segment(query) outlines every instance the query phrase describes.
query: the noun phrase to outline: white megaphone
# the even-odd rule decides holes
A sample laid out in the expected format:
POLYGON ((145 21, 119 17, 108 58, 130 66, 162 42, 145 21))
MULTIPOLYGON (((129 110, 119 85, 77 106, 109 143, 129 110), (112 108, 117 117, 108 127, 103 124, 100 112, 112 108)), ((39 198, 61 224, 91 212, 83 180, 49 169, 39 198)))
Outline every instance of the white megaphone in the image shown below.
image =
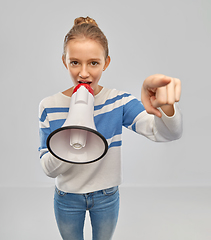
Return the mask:
POLYGON ((66 162, 78 164, 82 164, 91 163, 101 159, 103 157, 104 157, 108 150, 108 144, 104 136, 97 131, 95 126, 93 114, 94 108, 94 94, 93 90, 89 84, 78 84, 74 90, 71 98, 69 112, 66 120, 61 128, 57 129, 51 133, 48 137, 47 142, 47 146, 52 155, 61 160, 66 162))

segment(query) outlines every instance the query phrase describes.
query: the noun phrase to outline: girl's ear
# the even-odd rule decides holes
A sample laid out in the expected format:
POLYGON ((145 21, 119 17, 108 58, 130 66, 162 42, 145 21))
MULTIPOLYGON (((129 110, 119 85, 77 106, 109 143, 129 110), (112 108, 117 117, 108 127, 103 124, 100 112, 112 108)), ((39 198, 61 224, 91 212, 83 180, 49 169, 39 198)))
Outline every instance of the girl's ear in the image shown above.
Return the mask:
POLYGON ((62 60, 65 67, 67 68, 66 60, 64 55, 62 55, 62 60))
POLYGON ((109 55, 106 59, 105 64, 103 70, 105 71, 109 65, 111 61, 111 59, 109 55))

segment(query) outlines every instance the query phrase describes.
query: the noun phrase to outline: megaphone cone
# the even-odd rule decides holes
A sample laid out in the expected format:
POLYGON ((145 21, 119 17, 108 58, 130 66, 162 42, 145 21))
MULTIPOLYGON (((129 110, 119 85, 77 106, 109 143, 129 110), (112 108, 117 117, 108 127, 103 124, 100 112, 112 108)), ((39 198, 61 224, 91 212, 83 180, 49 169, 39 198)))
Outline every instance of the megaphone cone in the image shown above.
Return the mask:
POLYGON ((106 140, 103 135, 99 133, 96 129, 93 116, 94 106, 94 101, 93 90, 89 84, 80 84, 75 87, 71 98, 69 112, 66 120, 61 128, 57 129, 51 133, 48 137, 47 142, 47 146, 52 155, 61 160, 67 162, 77 164, 85 164, 94 162, 99 160, 104 157, 108 150, 108 144, 106 140))

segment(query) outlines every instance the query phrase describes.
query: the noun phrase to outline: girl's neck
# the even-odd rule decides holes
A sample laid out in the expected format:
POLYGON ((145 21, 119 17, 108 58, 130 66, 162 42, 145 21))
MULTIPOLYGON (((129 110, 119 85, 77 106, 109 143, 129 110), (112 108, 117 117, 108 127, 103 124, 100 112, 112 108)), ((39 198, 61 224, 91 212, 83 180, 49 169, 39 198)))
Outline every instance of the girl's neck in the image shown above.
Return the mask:
POLYGON ((71 97, 74 89, 74 87, 72 87, 62 92, 62 94, 64 94, 66 96, 71 97))

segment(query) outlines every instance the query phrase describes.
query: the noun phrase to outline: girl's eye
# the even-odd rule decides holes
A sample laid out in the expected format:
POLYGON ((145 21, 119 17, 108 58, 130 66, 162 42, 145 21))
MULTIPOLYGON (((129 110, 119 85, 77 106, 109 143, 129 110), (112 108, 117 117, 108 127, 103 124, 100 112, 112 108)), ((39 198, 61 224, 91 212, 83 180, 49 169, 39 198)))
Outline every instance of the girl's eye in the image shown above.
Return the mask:
POLYGON ((91 61, 91 65, 94 66, 98 65, 98 62, 93 61, 92 63, 91 61))
POLYGON ((78 62, 76 61, 72 61, 69 63, 73 66, 79 65, 78 64, 78 62))

